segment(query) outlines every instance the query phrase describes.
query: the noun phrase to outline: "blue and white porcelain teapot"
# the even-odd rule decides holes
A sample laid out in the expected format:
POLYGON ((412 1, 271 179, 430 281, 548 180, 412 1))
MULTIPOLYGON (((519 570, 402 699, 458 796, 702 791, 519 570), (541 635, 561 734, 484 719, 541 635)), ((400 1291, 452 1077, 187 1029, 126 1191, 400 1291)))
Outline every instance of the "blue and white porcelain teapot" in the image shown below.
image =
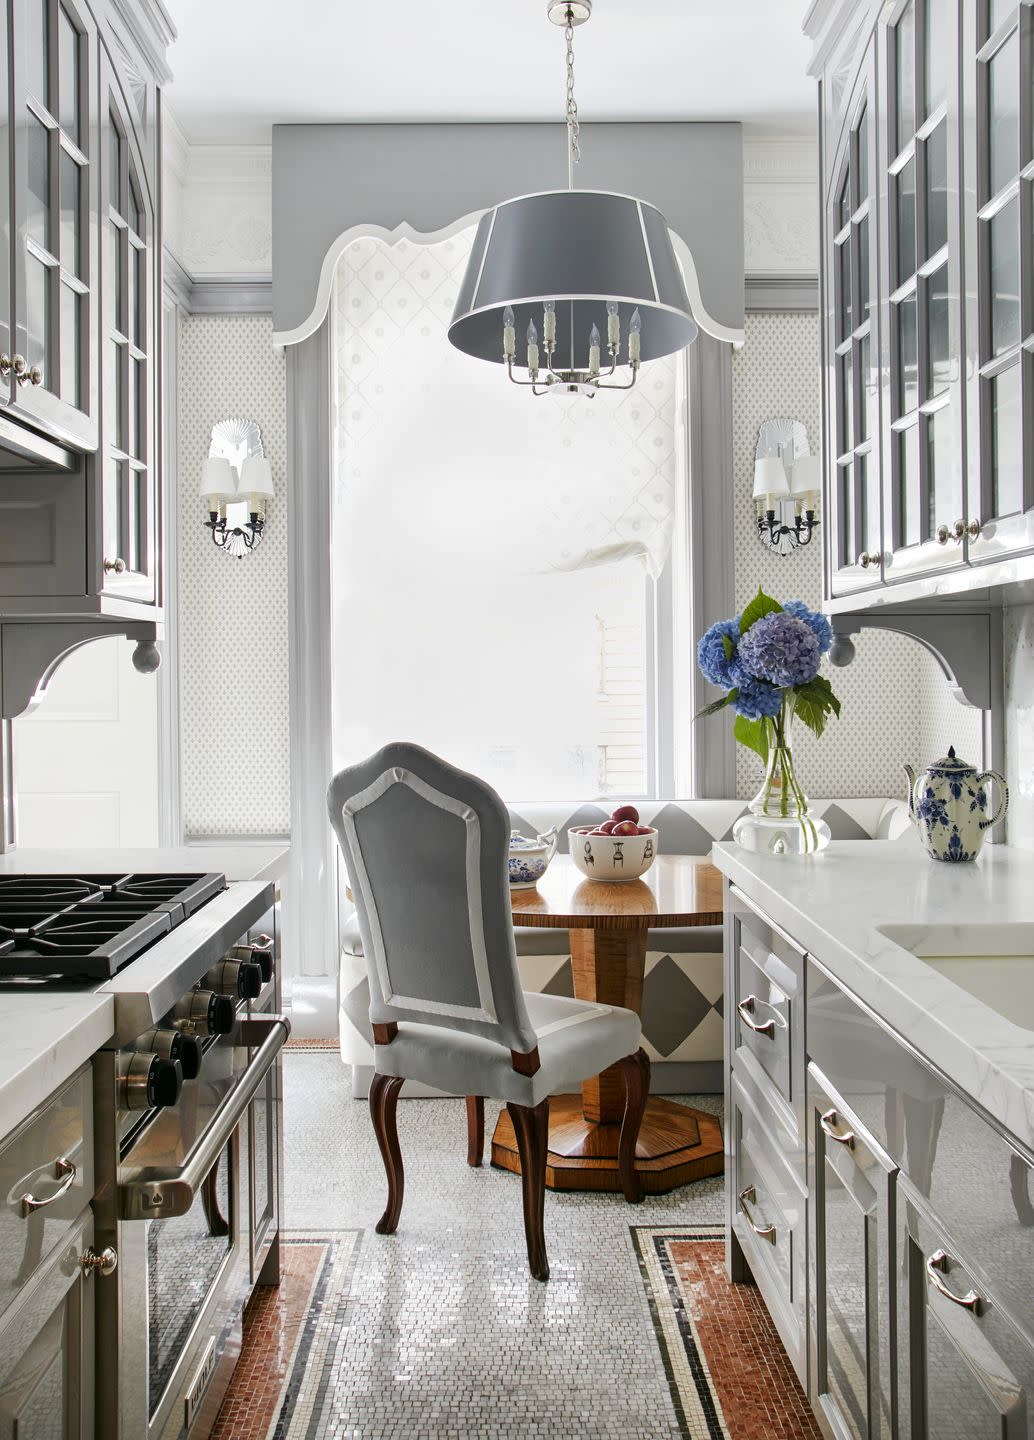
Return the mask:
POLYGON ((947 756, 935 762, 917 777, 912 767, 906 764, 904 768, 909 780, 909 811, 927 851, 935 859, 952 862, 973 861, 978 857, 986 831, 1005 815, 1009 801, 1008 789, 1003 776, 992 770, 977 774, 975 767, 956 757, 954 747, 950 747, 947 756), (988 781, 994 781, 999 790, 999 804, 993 814, 988 809, 988 781))

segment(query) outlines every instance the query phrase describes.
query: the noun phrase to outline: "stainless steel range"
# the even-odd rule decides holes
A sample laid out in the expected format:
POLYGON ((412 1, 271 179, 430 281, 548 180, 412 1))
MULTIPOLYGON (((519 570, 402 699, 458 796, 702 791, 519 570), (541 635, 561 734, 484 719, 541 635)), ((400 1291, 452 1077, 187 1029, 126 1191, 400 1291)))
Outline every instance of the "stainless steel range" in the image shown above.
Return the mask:
POLYGON ((14 875, 0 878, 0 985, 83 988, 114 996, 115 1036, 94 1059, 95 1230, 97 1434, 108 1440, 198 1440, 210 1430, 239 1352, 242 1309, 254 1285, 278 1283, 282 1178, 282 1090, 278 1057, 290 1028, 280 1011, 277 911, 272 883, 226 883, 222 875, 14 875))

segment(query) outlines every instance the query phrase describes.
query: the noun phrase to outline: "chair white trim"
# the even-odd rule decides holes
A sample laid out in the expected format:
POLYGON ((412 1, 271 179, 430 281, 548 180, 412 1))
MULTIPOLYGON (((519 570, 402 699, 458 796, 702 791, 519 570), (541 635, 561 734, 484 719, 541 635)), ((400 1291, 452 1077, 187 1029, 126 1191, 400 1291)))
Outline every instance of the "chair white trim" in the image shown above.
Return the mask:
POLYGON ((497 1015, 484 939, 481 894, 480 859, 480 825, 476 812, 465 803, 440 791, 404 768, 396 766, 384 771, 370 786, 350 799, 343 807, 343 825, 348 835, 370 926, 376 969, 384 1001, 399 1008, 423 1010, 448 1017, 496 1023, 497 1015), (354 819, 356 814, 378 800, 395 784, 404 784, 431 804, 462 819, 466 828, 465 860, 468 922, 473 962, 480 1006, 462 1006, 424 998, 401 995, 394 991, 388 970, 379 915, 370 884, 354 819))

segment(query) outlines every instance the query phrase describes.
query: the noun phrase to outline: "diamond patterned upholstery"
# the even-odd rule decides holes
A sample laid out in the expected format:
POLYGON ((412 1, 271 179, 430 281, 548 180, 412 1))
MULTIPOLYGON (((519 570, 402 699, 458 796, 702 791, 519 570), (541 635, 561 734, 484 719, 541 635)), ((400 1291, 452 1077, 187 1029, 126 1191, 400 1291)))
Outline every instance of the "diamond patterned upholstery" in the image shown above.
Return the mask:
MULTIPOLYGON (((716 1063, 722 1060, 722 932, 720 926, 650 931, 642 1003, 643 1045, 655 1066, 654 1077, 663 1089, 664 1063, 716 1063)), ((734 823, 747 808, 742 801, 700 800, 657 800, 637 803, 643 822, 658 826, 662 853, 707 855, 714 841, 729 838, 734 823)), ((357 924, 351 918, 343 924, 339 1018, 342 1059, 351 1065, 372 1066, 374 1060, 368 1020, 369 989, 357 924)), ((517 949, 522 988, 554 996, 573 996, 570 953, 566 931, 516 927, 517 949)), ((834 839, 895 839, 911 830, 906 807, 901 801, 878 799, 812 801, 815 811, 827 821, 834 839)), ((525 802, 509 805, 512 827, 530 838, 556 825, 561 853, 568 853, 568 829, 606 819, 610 810, 602 803, 525 802)))

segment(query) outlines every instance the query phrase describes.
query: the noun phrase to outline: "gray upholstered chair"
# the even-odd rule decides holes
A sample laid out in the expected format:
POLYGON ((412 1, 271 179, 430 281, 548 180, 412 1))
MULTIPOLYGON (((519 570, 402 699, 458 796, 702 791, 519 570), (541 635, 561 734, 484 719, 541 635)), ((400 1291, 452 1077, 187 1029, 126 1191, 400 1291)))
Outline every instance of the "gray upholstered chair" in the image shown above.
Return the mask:
POLYGON ((549 995, 521 993, 508 891, 509 816, 503 802, 487 784, 412 744, 394 742, 364 762, 338 773, 329 787, 328 804, 355 900, 369 976, 376 1073, 370 1089, 371 1114, 388 1179, 388 1205, 376 1228, 382 1235, 397 1229, 403 1197, 403 1168, 396 1127, 397 1096, 406 1077, 468 1098, 468 1163, 482 1163, 485 1096, 504 1101, 512 1118, 521 1161, 525 1229, 531 1273, 540 1280, 548 1279, 543 1223, 549 1094, 574 1087, 613 1063, 622 1065, 627 1097, 619 1140, 619 1171, 625 1199, 638 1203, 643 1193, 635 1168, 635 1149, 649 1088, 649 1061, 640 1046, 640 1021, 630 1010, 549 995))

